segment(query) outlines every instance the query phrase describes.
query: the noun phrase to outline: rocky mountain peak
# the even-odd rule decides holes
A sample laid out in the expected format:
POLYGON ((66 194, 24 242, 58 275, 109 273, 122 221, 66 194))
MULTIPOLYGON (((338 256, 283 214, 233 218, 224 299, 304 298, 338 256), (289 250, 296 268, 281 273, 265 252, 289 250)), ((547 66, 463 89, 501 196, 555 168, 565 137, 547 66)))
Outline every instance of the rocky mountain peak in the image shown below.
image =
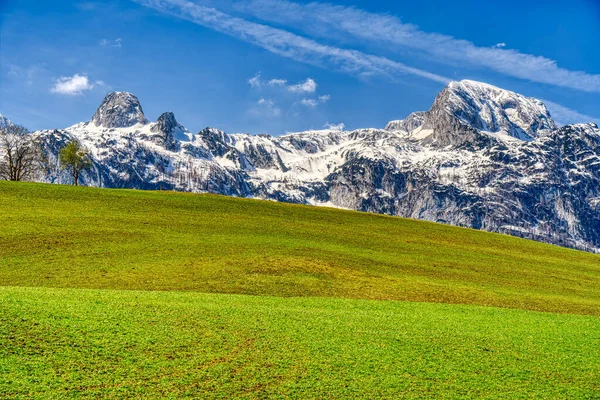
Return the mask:
POLYGON ((171 133, 177 128, 184 129, 177 121, 175 117, 173 112, 166 112, 161 114, 154 125, 152 126, 151 131, 156 132, 171 133))
POLYGON ((447 112, 476 129, 494 133, 502 133, 523 140, 530 140, 536 137, 540 131, 556 129, 557 127, 545 105, 540 100, 528 97, 484 83, 468 80, 457 82, 451 82, 443 92, 446 96, 437 97, 443 102, 437 106, 444 107, 447 112))
POLYGON ((467 145, 476 148, 489 145, 495 138, 501 140, 513 138, 524 141, 531 141, 543 133, 558 129, 545 105, 538 99, 528 97, 484 83, 468 80, 457 82, 452 82, 438 94, 431 108, 425 115, 422 129, 433 133, 424 140, 442 146, 452 145, 459 146, 467 145))
POLYGON ((137 97, 131 93, 125 92, 112 92, 106 96, 97 110, 94 115, 91 122, 98 126, 109 128, 123 128, 132 126, 139 123, 144 124, 149 123, 144 114, 141 105, 137 97))
POLYGON ((185 130, 183 126, 177 122, 173 112, 165 112, 159 116, 158 120, 151 126, 150 131, 156 134, 154 141, 168 149, 174 151, 179 148, 179 141, 183 139, 182 134, 185 130))

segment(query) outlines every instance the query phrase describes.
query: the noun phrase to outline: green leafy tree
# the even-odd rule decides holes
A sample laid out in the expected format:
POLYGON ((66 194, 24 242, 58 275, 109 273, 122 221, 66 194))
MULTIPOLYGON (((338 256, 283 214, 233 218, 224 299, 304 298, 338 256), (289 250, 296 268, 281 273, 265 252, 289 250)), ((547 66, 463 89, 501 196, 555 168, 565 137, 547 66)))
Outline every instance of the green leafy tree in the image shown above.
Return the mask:
POLYGON ((75 187, 77 186, 81 172, 91 167, 92 164, 89 153, 77 140, 71 140, 59 151, 59 161, 62 168, 69 171, 73 178, 75 187))

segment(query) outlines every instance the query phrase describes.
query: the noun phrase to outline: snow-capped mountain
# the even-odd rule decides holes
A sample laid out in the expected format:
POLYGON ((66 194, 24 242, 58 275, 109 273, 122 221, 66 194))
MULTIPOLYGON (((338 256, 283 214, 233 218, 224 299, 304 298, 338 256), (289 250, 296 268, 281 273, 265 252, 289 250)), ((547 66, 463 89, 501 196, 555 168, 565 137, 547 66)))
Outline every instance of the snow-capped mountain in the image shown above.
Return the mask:
POLYGON ((528 98, 516 93, 500 89, 491 85, 467 80, 460 82, 452 82, 439 94, 431 110, 425 114, 424 129, 429 129, 434 131, 432 138, 443 143, 454 142, 456 134, 460 132, 452 129, 455 125, 451 119, 460 121, 462 126, 470 127, 479 132, 500 137, 504 135, 522 140, 531 140, 545 131, 552 130, 557 128, 546 107, 541 101, 533 98, 528 98))
POLYGON ((72 137, 80 141, 92 152, 94 167, 82 177, 83 183, 97 186, 208 192, 344 208, 415 218, 515 235, 567 246, 595 250, 600 249, 600 129, 594 124, 569 125, 558 129, 543 102, 485 84, 471 81, 451 82, 437 97, 429 111, 412 113, 407 119, 390 122, 385 129, 361 129, 353 131, 328 130, 301 132, 278 137, 266 135, 230 134, 209 127, 194 134, 179 124, 172 112, 162 114, 156 123, 147 121, 137 97, 129 93, 115 92, 107 96, 91 120, 65 129, 36 131, 53 165, 43 179, 50 182, 69 182, 68 176, 60 171, 55 161, 59 149, 72 137))
POLYGON ((1 114, 0 115, 0 129, 3 128, 14 125, 13 122, 1 114))

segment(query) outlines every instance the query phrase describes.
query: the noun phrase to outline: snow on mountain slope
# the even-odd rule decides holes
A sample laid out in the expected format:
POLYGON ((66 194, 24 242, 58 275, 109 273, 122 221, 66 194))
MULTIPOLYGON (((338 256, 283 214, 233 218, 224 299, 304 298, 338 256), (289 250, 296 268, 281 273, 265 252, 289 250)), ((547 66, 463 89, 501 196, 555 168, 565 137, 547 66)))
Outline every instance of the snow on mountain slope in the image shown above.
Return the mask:
POLYGON ((130 93, 116 92, 108 95, 90 121, 61 130, 36 131, 52 163, 44 180, 51 182, 69 182, 69 177, 59 170, 55 155, 68 139, 76 138, 92 151, 94 167, 81 178, 87 185, 206 192, 346 208, 428 220, 510 234, 578 248, 600 249, 600 130, 593 124, 572 125, 557 129, 544 105, 540 101, 477 82, 463 81, 450 83, 437 97, 429 111, 414 113, 404 120, 393 121, 384 129, 361 129, 349 132, 332 129, 296 133, 278 137, 264 135, 230 134, 209 127, 193 135, 178 123, 173 113, 163 113, 155 123, 148 122, 136 97, 130 93))
POLYGON ((3 128, 14 125, 13 122, 1 114, 0 115, 0 128, 3 128))

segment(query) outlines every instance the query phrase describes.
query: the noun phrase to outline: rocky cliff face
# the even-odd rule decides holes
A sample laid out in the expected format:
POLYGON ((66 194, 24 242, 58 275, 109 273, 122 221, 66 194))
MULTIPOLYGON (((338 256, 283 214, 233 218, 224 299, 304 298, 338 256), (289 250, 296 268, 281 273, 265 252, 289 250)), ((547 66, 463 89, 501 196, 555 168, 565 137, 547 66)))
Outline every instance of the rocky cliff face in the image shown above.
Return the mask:
MULTIPOLYGON (((325 205, 427 220, 509 234, 587 250, 600 249, 600 129, 594 124, 571 125, 558 129, 544 105, 540 101, 477 82, 453 82, 438 95, 429 111, 414 113, 404 120, 393 121, 384 129, 362 129, 349 132, 330 130, 304 132, 278 137, 265 135, 229 134, 209 127, 193 135, 179 124, 172 113, 163 113, 155 124, 147 121, 135 96, 124 92, 108 95, 90 122, 81 123, 66 129, 36 132, 52 162, 67 139, 76 138, 92 151, 94 166, 82 176, 86 185, 209 192, 317 205, 325 205)), ((56 167, 50 167, 44 179, 50 182, 68 182, 69 178, 56 167)))

